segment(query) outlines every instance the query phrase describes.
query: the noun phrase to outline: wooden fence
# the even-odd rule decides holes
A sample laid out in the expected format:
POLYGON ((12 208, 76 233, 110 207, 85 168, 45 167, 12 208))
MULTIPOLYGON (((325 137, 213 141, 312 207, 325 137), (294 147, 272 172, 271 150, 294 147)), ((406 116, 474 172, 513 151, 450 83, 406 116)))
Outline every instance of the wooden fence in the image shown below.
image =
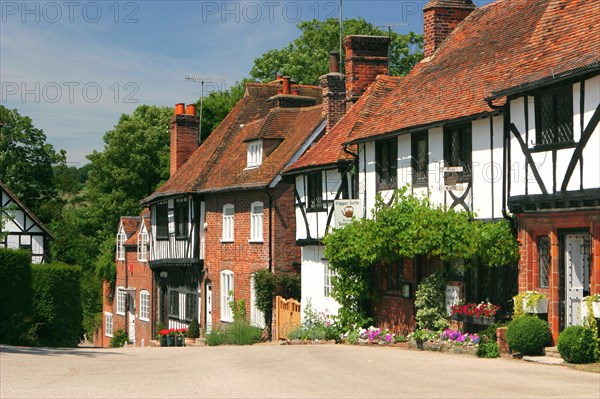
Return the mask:
POLYGON ((285 299, 277 295, 275 302, 276 302, 275 317, 275 340, 287 339, 288 333, 301 326, 301 303, 293 299, 285 299))

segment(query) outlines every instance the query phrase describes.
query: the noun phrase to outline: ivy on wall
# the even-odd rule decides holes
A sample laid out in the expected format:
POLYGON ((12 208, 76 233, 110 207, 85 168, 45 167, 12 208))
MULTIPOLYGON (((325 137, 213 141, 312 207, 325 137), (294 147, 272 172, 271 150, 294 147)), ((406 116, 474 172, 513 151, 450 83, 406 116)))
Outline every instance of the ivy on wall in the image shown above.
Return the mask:
POLYGON ((342 306, 339 312, 340 323, 345 327, 367 324, 371 301, 374 297, 371 268, 378 262, 391 263, 402 258, 413 258, 419 255, 438 258, 443 261, 461 265, 466 268, 478 261, 486 264, 491 267, 497 267, 514 263, 518 258, 518 246, 507 221, 489 222, 474 221, 472 214, 431 204, 427 198, 415 196, 409 193, 407 186, 397 190, 394 202, 387 207, 379 197, 374 208, 372 218, 356 220, 344 228, 331 231, 324 237, 325 253, 331 267, 337 275, 332 295, 342 306))

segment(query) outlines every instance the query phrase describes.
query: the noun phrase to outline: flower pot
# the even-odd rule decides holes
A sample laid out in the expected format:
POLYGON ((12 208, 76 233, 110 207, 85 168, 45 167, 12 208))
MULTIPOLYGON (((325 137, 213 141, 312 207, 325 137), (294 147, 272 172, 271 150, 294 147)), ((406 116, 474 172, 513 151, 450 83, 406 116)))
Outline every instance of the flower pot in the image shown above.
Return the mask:
POLYGON ((160 346, 168 346, 167 341, 167 336, 165 335, 160 335, 160 346))
POLYGON ((167 346, 175 346, 175 337, 172 335, 167 335, 167 346))
POLYGON ((184 336, 181 334, 179 334, 175 336, 175 346, 184 346, 184 336))
POLYGON ((548 313, 548 299, 540 299, 536 306, 527 306, 527 297, 525 297, 523 301, 523 310, 527 313, 539 314, 548 313))
MULTIPOLYGON (((600 318, 600 301, 592 301, 592 307, 593 317, 596 318, 600 318)), ((587 301, 583 300, 582 302, 581 300, 581 313, 583 319, 587 318, 589 313, 587 301)))

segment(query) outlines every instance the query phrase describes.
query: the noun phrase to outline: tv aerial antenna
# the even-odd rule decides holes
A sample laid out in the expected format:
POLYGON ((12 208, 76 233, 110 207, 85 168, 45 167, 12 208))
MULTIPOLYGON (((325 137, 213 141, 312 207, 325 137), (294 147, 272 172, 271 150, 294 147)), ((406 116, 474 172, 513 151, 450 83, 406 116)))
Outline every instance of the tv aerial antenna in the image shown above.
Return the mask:
POLYGON ((200 107, 199 121, 198 144, 201 140, 201 132, 202 120, 203 108, 204 86, 204 82, 223 82, 227 80, 227 78, 219 76, 195 75, 189 74, 185 74, 185 80, 187 81, 196 82, 200 82, 201 86, 200 107))

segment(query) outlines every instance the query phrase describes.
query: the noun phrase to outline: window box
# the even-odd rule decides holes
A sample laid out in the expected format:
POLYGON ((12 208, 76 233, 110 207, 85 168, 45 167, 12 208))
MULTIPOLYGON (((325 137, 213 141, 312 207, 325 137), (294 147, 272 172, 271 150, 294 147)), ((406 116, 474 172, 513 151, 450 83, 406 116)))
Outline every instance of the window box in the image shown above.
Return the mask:
POLYGON ((585 297, 581 302, 581 314, 583 319, 587 318, 589 314, 588 303, 589 300, 591 302, 593 317, 596 318, 600 318, 600 298, 598 299, 587 299, 590 297, 585 297))
POLYGON ((548 313, 548 299, 540 299, 538 303, 536 305, 532 306, 527 306, 527 296, 523 301, 523 310, 527 313, 537 314, 541 314, 548 313))

